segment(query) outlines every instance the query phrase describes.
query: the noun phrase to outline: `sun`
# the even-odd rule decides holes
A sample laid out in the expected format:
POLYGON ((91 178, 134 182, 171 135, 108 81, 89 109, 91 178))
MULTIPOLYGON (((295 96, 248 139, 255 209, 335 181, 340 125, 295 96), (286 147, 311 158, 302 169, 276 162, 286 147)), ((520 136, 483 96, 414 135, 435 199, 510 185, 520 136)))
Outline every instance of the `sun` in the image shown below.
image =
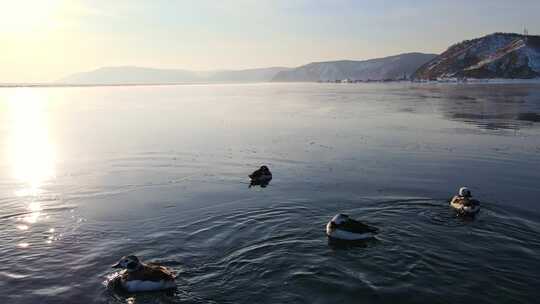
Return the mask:
POLYGON ((46 29, 53 28, 61 22, 62 12, 67 6, 67 1, 63 0, 19 0, 15 1, 9 0, 0 0, 0 4, 2 8, 0 11, 0 32, 17 33, 33 31, 38 31, 46 29))

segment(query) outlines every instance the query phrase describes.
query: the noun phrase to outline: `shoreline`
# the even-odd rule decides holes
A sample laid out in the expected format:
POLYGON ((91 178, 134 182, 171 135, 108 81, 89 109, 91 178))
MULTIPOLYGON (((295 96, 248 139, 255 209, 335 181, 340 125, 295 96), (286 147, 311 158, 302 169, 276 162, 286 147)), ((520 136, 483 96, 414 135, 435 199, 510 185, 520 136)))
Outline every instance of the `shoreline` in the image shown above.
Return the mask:
POLYGON ((267 81, 255 82, 196 82, 164 83, 129 83, 101 84, 97 83, 93 84, 66 84, 46 83, 18 84, 16 83, 0 84, 0 89, 19 88, 63 88, 98 87, 118 87, 141 86, 167 86, 190 85, 227 85, 250 84, 289 84, 300 83, 323 84, 345 84, 349 85, 366 84, 384 84, 401 83, 424 84, 540 84, 540 78, 526 79, 515 79, 494 78, 490 79, 467 79, 466 81, 448 80, 414 80, 381 81, 359 82, 322 82, 314 81, 282 82, 267 81))

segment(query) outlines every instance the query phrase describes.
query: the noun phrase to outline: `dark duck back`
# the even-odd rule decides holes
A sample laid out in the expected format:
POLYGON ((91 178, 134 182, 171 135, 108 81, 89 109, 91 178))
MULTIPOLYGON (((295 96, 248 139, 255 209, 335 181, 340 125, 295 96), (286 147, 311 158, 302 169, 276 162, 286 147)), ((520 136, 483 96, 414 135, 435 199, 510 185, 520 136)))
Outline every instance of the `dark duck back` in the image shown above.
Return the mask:
POLYGON ((262 187, 266 187, 272 179, 272 174, 267 166, 261 166, 260 168, 249 175, 250 180, 251 178, 250 186, 260 185, 262 187))
POLYGON ((377 228, 373 227, 356 220, 352 219, 348 216, 344 214, 338 214, 332 218, 326 227, 326 234, 331 238, 345 240, 359 240, 371 238, 378 232, 377 228))

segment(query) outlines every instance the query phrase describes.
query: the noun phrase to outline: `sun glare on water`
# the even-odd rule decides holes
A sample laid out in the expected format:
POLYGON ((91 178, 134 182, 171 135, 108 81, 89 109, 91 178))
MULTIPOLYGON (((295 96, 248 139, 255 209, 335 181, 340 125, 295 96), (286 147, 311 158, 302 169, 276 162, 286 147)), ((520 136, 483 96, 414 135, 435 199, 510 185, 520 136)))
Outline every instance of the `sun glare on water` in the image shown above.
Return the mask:
POLYGON ((10 123, 8 139, 8 155, 13 171, 13 177, 26 186, 21 191, 22 196, 38 191, 42 183, 55 176, 54 175, 54 151, 49 137, 46 107, 46 100, 39 93, 34 90, 28 89, 21 89, 15 91, 8 99, 8 108, 10 123))

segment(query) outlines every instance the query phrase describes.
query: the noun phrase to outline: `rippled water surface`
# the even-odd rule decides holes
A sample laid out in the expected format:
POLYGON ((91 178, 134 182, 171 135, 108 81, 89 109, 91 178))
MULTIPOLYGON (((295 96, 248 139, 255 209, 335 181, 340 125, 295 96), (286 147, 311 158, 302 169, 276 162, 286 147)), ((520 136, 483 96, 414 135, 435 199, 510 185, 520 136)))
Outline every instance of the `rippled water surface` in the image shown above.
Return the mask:
POLYGON ((69 88, 0 88, 0 303, 434 303, 535 303, 540 295, 540 207, 540 84, 453 85, 449 84, 377 84, 347 85, 325 84, 248 84, 244 85, 205 85, 69 88), (107 288, 107 281, 114 273, 110 267, 122 255, 134 253, 147 261, 159 262, 179 273, 178 288, 173 292, 126 294, 107 288), (324 234, 324 223, 341 211, 381 229, 376 239, 352 246, 330 244, 324 234), (476 218, 459 218, 449 209, 448 200, 460 185, 468 185, 484 207, 476 218), (248 187, 247 175, 264 163, 275 173, 268 188, 248 187))

